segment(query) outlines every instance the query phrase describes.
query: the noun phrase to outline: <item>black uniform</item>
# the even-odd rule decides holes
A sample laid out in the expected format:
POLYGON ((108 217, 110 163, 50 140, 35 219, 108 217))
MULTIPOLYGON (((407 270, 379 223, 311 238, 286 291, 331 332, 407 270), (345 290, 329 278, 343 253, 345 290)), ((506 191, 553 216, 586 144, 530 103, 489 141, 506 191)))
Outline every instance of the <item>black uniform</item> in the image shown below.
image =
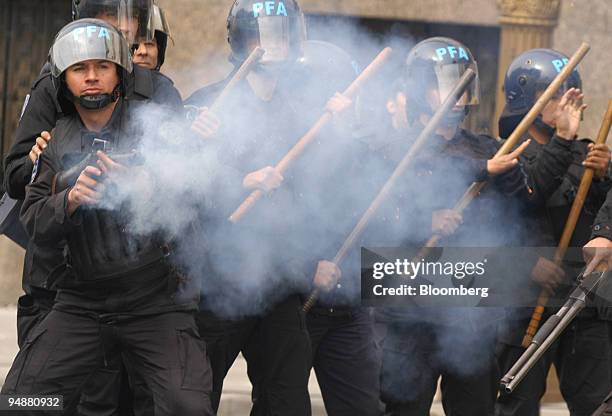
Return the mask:
MULTIPOLYGON (((437 387, 437 379, 442 376, 443 405, 447 414, 491 415, 495 398, 496 377, 493 340, 473 328, 480 326, 490 328, 499 318, 488 310, 486 319, 476 309, 420 308, 415 306, 407 309, 377 309, 378 320, 387 323, 387 333, 383 343, 383 358, 381 376, 382 398, 386 405, 386 415, 428 415, 437 387), (463 347, 454 351, 449 345, 459 343, 463 347)), ((448 142, 440 136, 430 137, 431 144, 412 169, 410 178, 405 178, 379 216, 378 223, 372 226, 368 240, 372 246, 409 245, 421 245, 431 235, 431 218, 434 211, 452 207, 472 181, 487 179, 486 160, 494 154, 498 146, 492 138, 474 135, 464 130, 458 130, 454 138, 448 142)), ((499 209, 497 200, 489 194, 481 197, 471 205, 464 217, 466 221, 457 233, 444 242, 450 246, 473 244, 492 246, 488 217, 499 209)), ((406 137, 378 150, 377 157, 394 168, 398 158, 405 154, 412 139, 406 137)), ((516 169, 511 175, 520 180, 520 173, 516 169)))
MULTIPOLYGON (((242 180, 246 174, 277 162, 307 129, 309 122, 306 114, 300 113, 301 103, 292 97, 300 95, 287 86, 282 76, 270 101, 263 101, 255 95, 246 81, 236 87, 219 113, 223 125, 216 137, 208 141, 212 151, 219 155, 214 190, 209 198, 215 205, 207 208, 211 215, 206 221, 213 269, 204 274, 203 286, 205 290, 197 319, 200 332, 206 341, 213 372, 213 408, 219 404, 224 378, 240 351, 247 360, 249 378, 253 386, 253 402, 252 415, 282 414, 309 415, 311 411, 308 390, 311 350, 297 283, 302 263, 288 239, 294 226, 289 212, 296 203, 296 195, 292 187, 292 177, 285 174, 285 183, 269 198, 262 200, 240 223, 232 225, 227 222, 227 217, 249 193, 242 189, 242 180)), ((200 106, 210 105, 230 77, 225 81, 196 91, 184 104, 200 106)), ((286 68, 284 73, 292 73, 291 68, 286 68)))
MULTIPOLYGON (((598 213, 594 222, 592 229, 591 239, 599 237, 607 238, 608 240, 612 240, 612 192, 608 192, 606 199, 598 213)), ((599 408, 594 412, 592 416, 607 416, 612 415, 612 391, 606 398, 599 408)), ((609 303, 610 285, 605 285, 608 290, 604 293, 606 294, 604 301, 606 301, 602 309, 602 315, 609 317, 612 315, 611 308, 609 303)), ((608 345, 612 344, 612 339, 608 344, 608 345)))
MULTIPOLYGON (((64 101, 60 104, 48 65, 44 66, 39 77, 33 85, 16 132, 15 141, 5 159, 5 174, 3 182, 7 193, 14 199, 23 200, 25 196, 25 187, 31 180, 33 165, 28 155, 37 138, 42 131, 50 131, 55 125, 56 121, 64 115, 74 114, 74 106, 64 101)), ((29 332, 51 309, 55 295, 55 283, 65 271, 64 262, 64 242, 60 242, 55 246, 39 247, 35 242, 30 241, 27 248, 24 263, 23 280, 22 284, 25 294, 18 300, 18 344, 22 345, 29 332)), ((128 76, 127 93, 130 99, 143 100, 150 100, 156 103, 178 108, 182 98, 169 80, 158 73, 135 65, 133 73, 128 76)))
MULTIPOLYGON (((550 366, 554 363, 559 377, 561 392, 572 414, 589 416, 605 396, 610 388, 610 363, 609 324, 599 317, 596 308, 586 308, 530 372, 512 395, 501 394, 496 407, 496 415, 539 415, 539 401, 546 391, 546 381, 550 366)), ((570 152, 559 153, 559 167, 566 166, 566 170, 560 177, 555 190, 545 202, 533 206, 525 212, 527 222, 531 231, 530 246, 557 246, 577 191, 584 169, 581 164, 587 156, 590 140, 565 141, 570 152)), ((508 371, 525 350, 520 346, 534 308, 525 308, 512 311, 512 318, 500 332, 500 366, 503 372, 508 371)), ((569 247, 582 247, 588 240, 596 214, 612 184, 610 176, 600 179, 595 179, 588 194, 569 247)), ((563 267, 569 279, 567 284, 558 289, 556 296, 551 301, 547 315, 555 312, 554 305, 563 303, 575 278, 584 266, 579 250, 569 250, 566 256, 563 267)), ((534 164, 553 143, 542 145, 533 140, 524 153, 524 158, 528 164, 534 164)), ((540 287, 532 281, 524 283, 531 288, 531 295, 534 300, 540 291, 540 287)))
MULTIPOLYGON (((212 414, 210 403, 210 371, 206 359, 205 347, 198 334, 193 315, 197 302, 197 293, 185 298, 175 296, 181 288, 178 277, 168 264, 172 249, 157 236, 134 236, 125 230, 129 219, 123 209, 104 209, 81 207, 70 217, 66 211, 68 189, 54 194, 53 180, 56 174, 70 167, 66 165, 69 154, 88 153, 91 149, 93 137, 102 135, 111 141, 117 151, 131 150, 142 133, 131 117, 146 101, 136 99, 130 100, 120 99, 110 121, 101 132, 94 135, 85 128, 76 113, 59 119, 52 133, 54 137, 38 163, 38 176, 28 188, 22 212, 22 220, 34 242, 42 247, 53 247, 66 240, 68 273, 57 283, 58 292, 53 309, 29 335, 14 362, 2 390, 3 394, 60 394, 64 396, 65 407, 86 414, 96 411, 101 395, 116 396, 122 361, 126 366, 134 392, 134 412, 161 414, 212 414), (98 379, 106 381, 102 387, 98 379)), ((166 89, 173 89, 168 79, 158 78, 166 89)))
MULTIPOLYGON (((379 382, 381 351, 374 332, 374 321, 371 309, 360 306, 360 285, 359 250, 357 246, 339 266, 343 273, 338 286, 328 293, 322 293, 307 315, 307 323, 313 350, 313 366, 322 395, 326 411, 330 416, 349 415, 373 416, 383 414, 379 382)), ((360 142, 357 131, 350 132, 332 128, 321 133, 321 139, 312 144, 306 157, 294 167, 297 188, 304 197, 300 201, 302 218, 297 220, 302 226, 295 236, 312 243, 304 252, 304 258, 308 259, 305 276, 307 288, 312 290, 312 279, 316 270, 317 262, 324 259, 331 260, 371 201, 361 182, 363 178, 362 160, 368 156, 360 142)))
MULTIPOLYGON (((495 355, 495 327, 505 317, 504 312, 497 308, 426 308, 413 307, 406 309, 389 308, 378 311, 379 320, 387 323, 387 335, 384 341, 381 385, 383 401, 387 404, 387 415, 428 415, 437 386, 437 379, 442 376, 443 405, 446 413, 472 415, 489 415, 493 413, 499 377, 495 355)), ((487 180, 487 161, 499 150, 499 143, 490 137, 474 135, 464 130, 458 130, 454 138, 447 142, 437 135, 430 139, 432 143, 415 164, 412 177, 406 179, 394 193, 394 200, 388 206, 379 220, 381 235, 371 235, 373 246, 406 245, 420 247, 431 234, 432 213, 438 210, 452 208, 473 181, 487 180)), ((520 205, 515 202, 516 197, 534 203, 546 193, 550 182, 554 178, 557 160, 553 151, 537 165, 513 169, 492 179, 490 184, 466 210, 463 223, 455 234, 444 239, 444 246, 493 247, 517 245, 526 230, 516 219, 520 217, 520 205)), ((405 139, 381 149, 379 157, 392 161, 405 153, 410 139, 405 139)), ((564 143, 554 143, 562 148, 564 143)))

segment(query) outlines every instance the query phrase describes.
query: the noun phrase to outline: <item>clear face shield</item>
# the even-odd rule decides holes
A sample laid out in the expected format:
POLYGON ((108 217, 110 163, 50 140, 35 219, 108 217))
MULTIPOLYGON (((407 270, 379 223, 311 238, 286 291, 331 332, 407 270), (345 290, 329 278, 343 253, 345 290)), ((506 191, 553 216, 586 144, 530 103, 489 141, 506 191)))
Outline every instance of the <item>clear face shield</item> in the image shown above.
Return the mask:
POLYGON ((261 60, 262 64, 271 63, 275 63, 282 62, 288 59, 290 54, 290 23, 288 18, 284 17, 262 17, 258 19, 259 45, 265 52, 261 60))
MULTIPOLYGON (((149 31, 155 35, 155 32, 160 32, 166 35, 172 42, 174 45, 174 40, 170 31, 170 26, 163 10, 159 8, 158 4, 154 4, 151 13, 151 19, 149 23, 149 31)), ((144 37, 138 38, 138 42, 147 42, 152 40, 152 38, 147 38, 148 32, 147 32, 144 37)))
POLYGON ((445 101, 467 69, 470 68, 476 72, 476 77, 458 101, 456 105, 458 107, 474 106, 479 104, 479 98, 480 94, 478 76, 478 69, 476 64, 466 64, 459 63, 453 64, 439 65, 435 67, 435 71, 437 82, 437 86, 440 100, 439 105, 445 101))
POLYGON ((151 26, 151 17, 153 6, 152 0, 80 0, 76 7, 76 13, 78 18, 90 18, 101 19, 114 26, 122 32, 130 45, 143 41, 152 40, 154 33, 151 26))
POLYGON ((132 64, 130 52, 125 41, 121 35, 102 26, 98 26, 92 23, 91 25, 83 25, 75 28, 69 32, 56 39, 51 49, 50 54, 51 72, 54 77, 58 77, 67 69, 71 66, 77 63, 89 60, 104 60, 109 61, 121 66, 129 72, 132 72, 132 64))
POLYGON ((260 62, 262 65, 272 65, 287 62, 290 58, 292 53, 296 47, 301 47, 298 44, 305 40, 305 30, 304 28, 303 15, 294 17, 280 16, 259 16, 256 20, 254 25, 249 26, 245 24, 244 27, 249 27, 248 31, 249 45, 250 50, 258 46, 262 48, 265 52, 260 62))

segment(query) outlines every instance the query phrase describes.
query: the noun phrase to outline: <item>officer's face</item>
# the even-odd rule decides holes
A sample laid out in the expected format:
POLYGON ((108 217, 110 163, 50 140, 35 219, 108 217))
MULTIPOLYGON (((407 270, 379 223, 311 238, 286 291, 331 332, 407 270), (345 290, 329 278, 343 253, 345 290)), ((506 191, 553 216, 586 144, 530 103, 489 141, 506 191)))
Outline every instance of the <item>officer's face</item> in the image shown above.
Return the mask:
POLYGON ((87 95, 111 94, 119 82, 119 77, 116 64, 103 60, 88 60, 74 65, 68 68, 65 73, 66 83, 72 94, 77 97, 87 95))
POLYGON ((149 69, 156 69, 158 61, 158 55, 159 51, 156 39, 155 38, 150 41, 144 41, 139 43, 138 47, 134 53, 133 60, 134 63, 149 69))

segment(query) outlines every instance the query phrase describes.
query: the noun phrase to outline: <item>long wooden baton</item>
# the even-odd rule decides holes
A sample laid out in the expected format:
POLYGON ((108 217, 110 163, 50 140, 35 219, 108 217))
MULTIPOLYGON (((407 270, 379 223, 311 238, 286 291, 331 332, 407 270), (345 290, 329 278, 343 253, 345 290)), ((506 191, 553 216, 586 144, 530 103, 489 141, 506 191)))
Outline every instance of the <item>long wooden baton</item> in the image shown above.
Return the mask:
MULTIPOLYGON (((553 97, 575 68, 582 60, 590 50, 589 44, 583 42, 579 48, 572 56, 568 62, 543 93, 498 151, 494 157, 502 156, 509 153, 523 136, 546 105, 553 97)), ((463 195, 453 209, 455 211, 461 215, 474 198, 476 198, 488 182, 484 181, 482 182, 474 182, 463 195)), ((420 252, 425 253, 429 249, 436 246, 442 237, 434 233, 420 252)))
MULTIPOLYGON (((314 139, 323 127, 327 125, 332 119, 333 115, 330 111, 326 111, 304 136, 295 144, 276 166, 277 170, 282 173, 287 169, 294 159, 298 157, 314 139)), ((343 93, 346 97, 351 98, 355 95, 358 90, 371 76, 377 72, 380 68, 390 57, 392 53, 392 49, 388 47, 381 51, 375 59, 364 70, 343 93)), ((232 214, 229 218, 230 222, 235 223, 239 221, 244 215, 248 213, 259 199, 265 194, 259 189, 252 192, 232 214)))
POLYGON ((210 111, 213 112, 221 106, 229 94, 242 79, 251 71, 252 67, 260 61, 266 51, 260 47, 256 47, 250 54, 223 89, 210 108, 210 111))
MULTIPOLYGON (((554 256, 554 263, 558 266, 560 266, 567 250, 592 182, 594 171, 592 168, 586 168, 583 174, 576 196, 574 200, 559 243, 554 256)), ((534 337, 537 332, 546 306, 549 300, 549 294, 545 291, 541 291, 537 301, 537 305, 532 315, 521 345, 525 348, 529 347, 534 337)), ((609 133, 612 121, 612 100, 610 100, 607 111, 601 125, 596 142, 596 144, 605 144, 609 133)))
MULTIPOLYGON (((442 119, 456 104, 470 84, 475 78, 475 72, 471 69, 467 69, 459 81, 429 122, 421 132, 414 143, 384 185, 351 232, 333 259, 333 263, 339 266, 353 247, 359 240, 365 229, 375 214, 388 197, 399 178, 403 175, 415 159, 418 153, 425 144, 431 135, 439 126, 442 119)), ((307 312, 311 309, 319 295, 320 291, 317 287, 313 291, 303 306, 304 311, 307 312)))

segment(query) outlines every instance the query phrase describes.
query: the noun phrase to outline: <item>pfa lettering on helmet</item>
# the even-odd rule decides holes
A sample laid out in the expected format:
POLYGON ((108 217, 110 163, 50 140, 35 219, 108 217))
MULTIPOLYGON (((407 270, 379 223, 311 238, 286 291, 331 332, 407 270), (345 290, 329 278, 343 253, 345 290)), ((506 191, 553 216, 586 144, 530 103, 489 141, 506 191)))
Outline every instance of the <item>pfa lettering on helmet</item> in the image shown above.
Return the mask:
POLYGON ((469 56, 466 51, 463 47, 458 47, 450 45, 445 46, 447 47, 436 48, 436 54, 439 61, 443 61, 447 57, 453 59, 465 60, 467 62, 471 61, 470 60, 469 56))
POLYGON ((72 33, 75 40, 80 40, 78 39, 85 36, 88 38, 94 37, 100 38, 104 38, 110 41, 111 37, 109 32, 107 28, 92 25, 88 25, 90 26, 76 28, 72 33))
MULTIPOLYGON (((477 63, 468 47, 455 39, 444 37, 432 37, 424 40, 415 45, 410 51, 406 59, 403 79, 407 100, 407 113, 409 120, 415 120, 419 114, 433 114, 449 95, 460 80, 464 73, 469 69, 475 72, 476 77, 468 86, 465 92, 457 101, 458 106, 464 107, 463 115, 467 114, 469 106, 475 106, 479 104, 479 84, 477 63)), ((456 125, 458 120, 451 120, 456 125)))
POLYGON ((252 7, 253 11, 253 17, 257 18, 263 15, 268 16, 283 16, 288 17, 287 10, 284 1, 267 1, 263 2, 255 2, 252 7))
POLYGON ((261 47, 265 53, 259 63, 263 65, 271 64, 278 65, 293 62, 301 56, 301 44, 305 39, 305 28, 303 14, 296 0, 269 0, 265 1, 249 0, 235 0, 227 20, 228 38, 232 52, 230 59, 234 64, 241 62, 246 59, 255 46, 261 47))
POLYGON ((153 0, 72 0, 72 8, 73 20, 88 18, 103 18, 104 16, 112 18, 115 22, 114 24, 122 29, 129 43, 135 43, 142 40, 151 40, 154 34, 151 26, 152 18, 153 0))
POLYGON ((563 58, 561 59, 556 59, 551 61, 551 62, 557 73, 560 73, 563 68, 569 61, 567 58, 563 58))

